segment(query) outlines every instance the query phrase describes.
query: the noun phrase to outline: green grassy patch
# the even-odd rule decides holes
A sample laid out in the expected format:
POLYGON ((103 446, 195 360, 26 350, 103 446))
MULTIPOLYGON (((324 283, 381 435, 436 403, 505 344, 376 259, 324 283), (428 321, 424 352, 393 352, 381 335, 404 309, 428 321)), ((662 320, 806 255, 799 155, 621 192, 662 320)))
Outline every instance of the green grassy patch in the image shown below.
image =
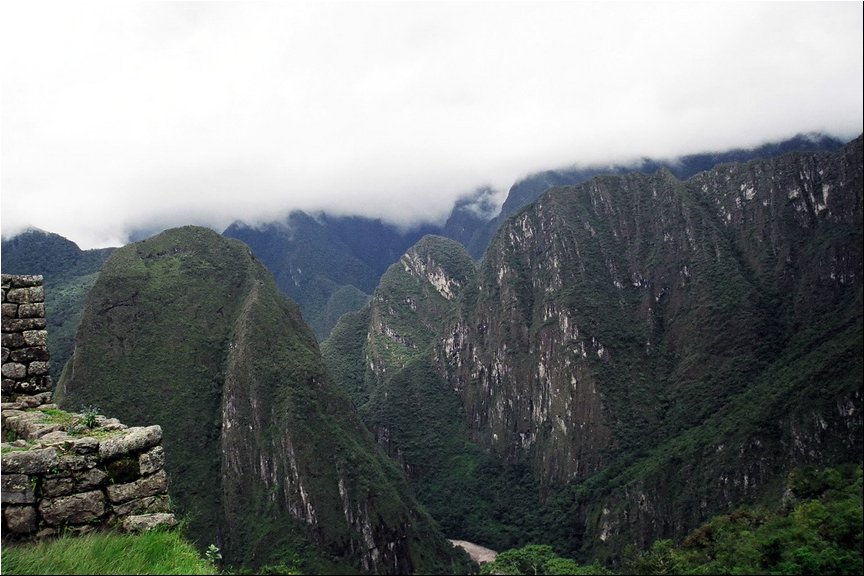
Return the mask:
POLYGON ((200 556, 193 546, 176 531, 169 532, 157 530, 138 535, 107 533, 92 534, 80 537, 65 537, 36 544, 4 544, 2 551, 3 574, 94 574, 218 574, 216 568, 200 556))
POLYGON ((63 410, 53 409, 40 410, 43 415, 42 422, 48 424, 55 424, 70 425, 75 423, 76 417, 72 414, 63 410))

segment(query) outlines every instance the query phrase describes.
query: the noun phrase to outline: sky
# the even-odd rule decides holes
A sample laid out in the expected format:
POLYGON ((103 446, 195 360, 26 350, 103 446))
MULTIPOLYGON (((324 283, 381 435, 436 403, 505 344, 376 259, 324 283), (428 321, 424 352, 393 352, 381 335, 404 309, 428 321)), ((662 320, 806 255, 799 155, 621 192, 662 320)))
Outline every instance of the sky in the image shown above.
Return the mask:
POLYGON ((823 132, 849 141, 863 131, 862 2, 796 2, 792 3, 458 2, 52 2, 0 0, 0 227, 5 238, 32 226, 63 235, 85 248, 123 245, 132 231, 198 223, 220 231, 236 219, 252 223, 278 220, 294 209, 380 217, 404 226, 445 219, 455 200, 481 186, 492 186, 500 202, 515 180, 539 170, 753 146, 807 132, 823 132))

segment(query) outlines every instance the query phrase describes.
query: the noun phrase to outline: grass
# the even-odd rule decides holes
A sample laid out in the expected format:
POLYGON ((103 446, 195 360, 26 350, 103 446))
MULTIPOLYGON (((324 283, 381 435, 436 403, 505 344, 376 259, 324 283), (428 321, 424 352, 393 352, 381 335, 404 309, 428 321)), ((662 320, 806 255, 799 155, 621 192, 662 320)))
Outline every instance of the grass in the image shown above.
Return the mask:
POLYGON ((74 415, 63 410, 53 409, 40 410, 43 415, 42 422, 46 424, 55 424, 70 425, 74 423, 76 419, 74 415))
POLYGON ((124 433, 124 429, 108 430, 99 427, 92 429, 86 429, 81 430, 79 435, 90 437, 102 440, 122 435, 124 433))
POLYGON ((165 531, 156 530, 140 534, 97 533, 79 537, 67 536, 35 544, 4 544, 2 551, 3 574, 163 574, 218 574, 216 567, 201 557, 195 548, 176 531, 165 531))
POLYGON ((20 446, 3 446, 0 450, 4 454, 12 452, 29 450, 33 444, 31 441, 28 441, 28 445, 19 447, 20 446))

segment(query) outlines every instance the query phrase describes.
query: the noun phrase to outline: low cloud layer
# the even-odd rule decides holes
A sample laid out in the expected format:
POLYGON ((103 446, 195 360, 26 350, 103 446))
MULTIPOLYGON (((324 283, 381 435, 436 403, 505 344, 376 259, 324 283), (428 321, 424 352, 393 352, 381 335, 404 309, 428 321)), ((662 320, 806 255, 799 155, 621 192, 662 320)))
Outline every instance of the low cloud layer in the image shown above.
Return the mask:
POLYGON ((293 208, 378 216, 403 224, 444 218, 456 199, 485 184, 503 193, 518 177, 540 169, 749 146, 815 130, 850 139, 862 131, 862 3, 474 3, 68 2, 3 3, 0 11, 2 232, 5 237, 31 225, 67 236, 85 247, 122 244, 131 230, 196 223, 220 230, 237 218, 251 222, 276 219, 293 208))

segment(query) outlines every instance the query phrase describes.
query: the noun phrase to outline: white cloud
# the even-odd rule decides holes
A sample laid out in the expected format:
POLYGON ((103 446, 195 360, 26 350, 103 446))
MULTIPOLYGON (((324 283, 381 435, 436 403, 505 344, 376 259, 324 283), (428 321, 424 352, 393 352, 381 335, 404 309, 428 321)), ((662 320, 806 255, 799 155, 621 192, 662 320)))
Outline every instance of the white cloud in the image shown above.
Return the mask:
POLYGON ((268 219, 298 207, 381 216, 404 223, 444 217, 456 197, 486 183, 502 190, 531 170, 641 156, 661 156, 755 144, 817 129, 848 138, 862 131, 862 8, 860 3, 450 3, 341 3, 5 2, 0 13, 2 221, 4 235, 30 224, 62 234, 86 247, 121 243, 132 228, 195 222, 221 228, 235 219, 268 219))

